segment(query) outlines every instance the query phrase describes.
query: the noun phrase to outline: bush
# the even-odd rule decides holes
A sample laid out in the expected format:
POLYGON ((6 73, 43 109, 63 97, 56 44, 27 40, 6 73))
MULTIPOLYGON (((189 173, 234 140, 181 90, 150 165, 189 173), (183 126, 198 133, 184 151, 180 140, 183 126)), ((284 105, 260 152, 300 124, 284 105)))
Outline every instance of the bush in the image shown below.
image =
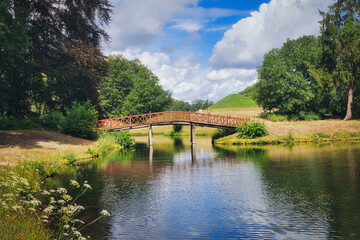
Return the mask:
POLYGON ((262 137, 268 135, 268 132, 264 123, 262 122, 252 121, 250 122, 244 122, 237 127, 235 131, 239 133, 238 137, 241 138, 248 139, 252 139, 258 137, 262 137))
POLYGON ((184 126, 179 124, 175 124, 174 123, 173 128, 174 133, 177 133, 181 131, 183 127, 184 126))
POLYGON ((62 126, 65 119, 65 118, 61 113, 57 111, 52 111, 54 112, 49 112, 49 113, 42 116, 41 121, 42 126, 47 129, 56 130, 61 130, 61 126, 62 126))
POLYGON ((214 142, 214 140, 230 135, 235 133, 237 131, 234 129, 218 129, 214 134, 213 132, 212 138, 212 142, 214 142))
POLYGON ((94 156, 106 155, 110 152, 118 151, 125 148, 129 148, 133 147, 135 143, 129 132, 125 131, 119 131, 117 132, 107 132, 102 134, 96 144, 94 149, 89 149, 89 153, 94 156))
POLYGON ((320 114, 318 114, 310 112, 311 113, 301 111, 297 114, 292 114, 286 115, 278 113, 273 113, 268 115, 267 118, 268 119, 271 121, 275 122, 282 121, 296 121, 303 120, 307 121, 316 120, 321 120, 322 118, 320 114))
POLYGON ((12 116, 0 116, 0 130, 18 130, 29 129, 40 128, 41 126, 38 120, 36 119, 30 118, 18 119, 12 116))
POLYGON ((277 122, 282 121, 286 121, 288 120, 288 116, 286 115, 271 113, 273 114, 269 114, 267 117, 270 121, 277 122))
POLYGON ((98 138, 97 133, 95 127, 97 116, 97 112, 93 106, 92 107, 89 101, 84 104, 75 103, 70 110, 67 111, 67 115, 63 122, 62 127, 61 125, 62 132, 71 135, 71 136, 83 138, 92 140, 98 138))
POLYGON ((300 112, 299 115, 299 119, 301 120, 310 121, 317 120, 321 120, 322 118, 320 114, 312 113, 300 112))

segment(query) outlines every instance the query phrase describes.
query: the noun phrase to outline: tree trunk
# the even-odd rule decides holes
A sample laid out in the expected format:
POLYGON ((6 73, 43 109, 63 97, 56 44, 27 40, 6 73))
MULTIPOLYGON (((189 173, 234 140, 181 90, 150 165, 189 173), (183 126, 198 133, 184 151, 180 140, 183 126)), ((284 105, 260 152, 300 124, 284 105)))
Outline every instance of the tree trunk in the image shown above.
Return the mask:
POLYGON ((345 120, 351 120, 352 118, 352 111, 353 95, 354 81, 351 77, 349 80, 349 86, 348 97, 347 110, 346 115, 344 119, 345 120))

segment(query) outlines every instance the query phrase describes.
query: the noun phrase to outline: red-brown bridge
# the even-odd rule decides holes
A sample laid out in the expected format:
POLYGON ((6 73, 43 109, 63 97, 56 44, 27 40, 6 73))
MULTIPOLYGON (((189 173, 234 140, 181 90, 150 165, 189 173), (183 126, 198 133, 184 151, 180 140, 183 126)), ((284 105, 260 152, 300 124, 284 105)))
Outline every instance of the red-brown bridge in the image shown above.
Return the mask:
POLYGON ((187 125, 191 125, 191 142, 195 144, 195 126, 211 127, 218 128, 223 128, 227 129, 236 128, 236 126, 245 121, 249 121, 251 118, 239 118, 227 116, 198 113, 190 112, 169 111, 165 112, 149 113, 146 114, 106 119, 97 121, 97 127, 103 129, 111 131, 115 131, 132 129, 149 127, 149 142, 152 146, 152 126, 170 125, 174 124, 187 125))

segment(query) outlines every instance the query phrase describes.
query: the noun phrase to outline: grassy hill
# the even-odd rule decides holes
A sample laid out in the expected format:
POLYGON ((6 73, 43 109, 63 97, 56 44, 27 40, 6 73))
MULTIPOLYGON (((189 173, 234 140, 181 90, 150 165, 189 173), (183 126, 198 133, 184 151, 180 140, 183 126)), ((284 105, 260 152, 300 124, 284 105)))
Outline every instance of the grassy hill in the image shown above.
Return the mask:
POLYGON ((250 99, 250 98, 240 94, 231 94, 226 97, 222 99, 213 105, 208 108, 212 109, 229 108, 256 108, 258 107, 254 100, 250 99))

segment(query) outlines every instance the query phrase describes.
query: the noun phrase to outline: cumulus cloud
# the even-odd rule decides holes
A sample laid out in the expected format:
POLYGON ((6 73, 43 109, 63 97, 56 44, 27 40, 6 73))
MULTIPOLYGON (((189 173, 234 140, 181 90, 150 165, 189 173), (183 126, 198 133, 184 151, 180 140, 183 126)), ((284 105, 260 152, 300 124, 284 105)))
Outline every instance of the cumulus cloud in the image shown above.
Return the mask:
POLYGON ((326 10, 327 6, 331 4, 333 0, 272 0, 267 4, 262 4, 258 11, 251 12, 250 17, 244 18, 233 25, 231 29, 225 32, 223 39, 215 45, 210 62, 214 68, 233 67, 254 67, 260 63, 264 54, 273 48, 277 47, 281 47, 282 43, 288 38, 293 39, 305 35, 317 35, 319 32, 319 26, 318 21, 321 20, 318 10, 326 10))
POLYGON ((160 52, 151 53, 147 51, 142 51, 139 49, 128 49, 122 52, 115 52, 112 54, 121 54, 128 59, 132 59, 137 58, 153 72, 159 77, 159 82, 166 90, 170 90, 173 94, 174 98, 179 100, 190 101, 200 98, 201 99, 209 99, 216 101, 222 98, 234 90, 240 91, 253 84, 256 78, 256 69, 230 69, 212 70, 196 62, 195 56, 189 55, 172 62, 170 56, 164 53, 160 52))
POLYGON ((188 7, 197 4, 198 0, 113 0, 112 4, 115 6, 114 12, 116 13, 112 17, 112 22, 109 27, 108 31, 112 39, 111 46, 112 49, 123 50, 130 46, 135 47, 141 47, 149 45, 156 37, 161 36, 163 27, 171 20, 173 16, 182 12, 188 7))

